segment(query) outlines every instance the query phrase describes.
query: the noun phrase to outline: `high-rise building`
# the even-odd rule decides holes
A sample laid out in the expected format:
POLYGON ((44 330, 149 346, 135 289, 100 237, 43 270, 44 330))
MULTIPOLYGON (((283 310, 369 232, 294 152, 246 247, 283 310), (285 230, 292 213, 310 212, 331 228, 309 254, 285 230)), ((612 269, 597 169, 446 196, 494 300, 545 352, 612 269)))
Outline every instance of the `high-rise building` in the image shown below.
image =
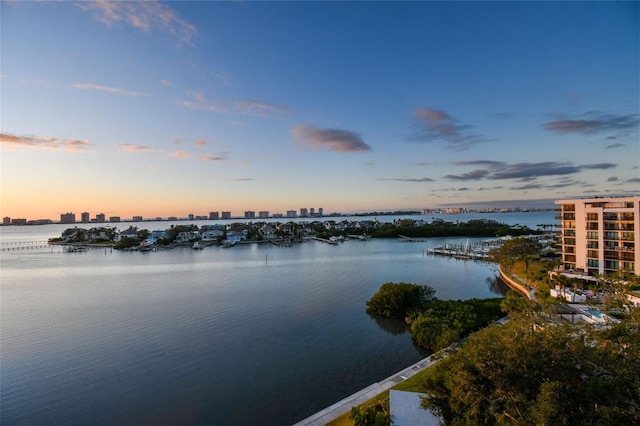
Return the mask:
POLYGON ((244 214, 244 218, 247 219, 252 219, 256 217, 255 211, 245 211, 244 214))
POLYGON ((294 210, 288 210, 286 213, 286 217, 289 218, 293 218, 297 217, 297 212, 294 210))
POLYGON ((105 216, 105 214, 101 213, 100 214, 96 214, 95 222, 98 223, 104 223, 106 219, 105 216))
POLYGON ((231 219, 231 212, 227 211, 223 211, 221 215, 222 219, 231 219))
POLYGON ((318 216, 322 217, 323 215, 323 208, 321 207, 319 208, 318 209, 318 216))
POLYGON ((303 217, 308 217, 308 209, 306 208, 300 208, 300 216, 303 217))
POLYGON ((219 218, 219 212, 215 211, 217 212, 209 212, 209 219, 212 220, 218 220, 219 218))
POLYGON ((89 223, 90 221, 90 216, 88 212, 85 212, 81 213, 81 222, 84 223, 89 223))
POLYGON ((574 270, 590 275, 611 273, 621 270, 640 275, 640 244, 638 237, 640 230, 640 196, 620 197, 556 200, 554 204, 559 205, 559 213, 556 218, 560 223, 560 229, 562 264, 566 270, 574 270))
POLYGON ((66 212, 68 213, 61 214, 60 217, 60 222, 64 224, 71 224, 76 222, 76 218, 74 213, 66 212))
POLYGON ((269 212, 267 211, 259 211, 258 216, 259 218, 264 219, 269 218, 269 212))
POLYGON ((3 225, 11 225, 11 218, 9 217, 4 217, 3 220, 3 225))

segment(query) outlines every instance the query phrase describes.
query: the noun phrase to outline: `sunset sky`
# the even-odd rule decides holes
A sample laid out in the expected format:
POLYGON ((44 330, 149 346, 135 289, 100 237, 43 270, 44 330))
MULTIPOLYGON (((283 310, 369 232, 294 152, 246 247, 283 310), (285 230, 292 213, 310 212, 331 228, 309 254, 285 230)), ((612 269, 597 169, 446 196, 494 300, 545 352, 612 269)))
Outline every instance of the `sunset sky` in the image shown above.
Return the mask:
POLYGON ((204 215, 211 211, 230 211, 239 217, 245 210, 281 212, 321 206, 326 213, 406 209, 507 201, 514 206, 531 200, 640 194, 639 89, 639 2, 107 2, 1 2, 1 216, 57 219, 64 212, 153 217, 204 215))

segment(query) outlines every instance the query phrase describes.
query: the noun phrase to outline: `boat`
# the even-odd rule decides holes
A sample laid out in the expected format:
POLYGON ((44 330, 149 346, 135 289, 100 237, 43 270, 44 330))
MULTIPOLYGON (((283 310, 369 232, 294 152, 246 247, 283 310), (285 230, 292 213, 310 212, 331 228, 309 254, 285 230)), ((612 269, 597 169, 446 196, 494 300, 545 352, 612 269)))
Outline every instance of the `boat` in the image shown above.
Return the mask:
POLYGON ((204 247, 197 241, 193 243, 192 248, 192 249, 197 250, 203 249, 204 247))
POLYGON ((221 241, 221 243, 223 248, 229 248, 234 246, 236 242, 235 241, 225 240, 227 239, 221 241))

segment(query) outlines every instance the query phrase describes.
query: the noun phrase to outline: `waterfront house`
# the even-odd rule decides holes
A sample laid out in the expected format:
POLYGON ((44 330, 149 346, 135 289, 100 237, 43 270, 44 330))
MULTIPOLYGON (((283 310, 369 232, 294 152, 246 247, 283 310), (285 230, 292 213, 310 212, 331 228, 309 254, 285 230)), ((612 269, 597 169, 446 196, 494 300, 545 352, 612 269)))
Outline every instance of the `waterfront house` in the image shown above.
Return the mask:
POLYGON ((273 239, 277 237, 276 233, 276 229, 272 226, 268 224, 264 224, 259 230, 260 236, 261 234, 264 239, 270 240, 268 239, 273 239))
POLYGON ((61 236, 64 242, 77 241, 84 241, 87 231, 88 230, 81 228, 75 227, 73 228, 69 228, 64 231, 61 236))
POLYGON ((200 239, 200 232, 198 231, 183 231, 178 234, 176 238, 176 242, 179 243, 186 243, 198 240, 200 239))
POLYGON ((224 235, 224 231, 220 229, 211 229, 204 231, 201 235, 201 239, 203 242, 212 241, 217 241, 218 237, 223 237, 224 235))
POLYGON ((136 238, 138 237, 137 233, 137 230, 132 227, 131 227, 126 230, 121 232, 116 235, 116 243, 124 238, 136 238))
POLYGON ((101 227, 99 228, 93 228, 86 232, 85 237, 86 235, 86 240, 91 242, 110 241, 114 233, 113 229, 101 227))
POLYGON ((226 233, 226 237, 228 241, 235 242, 247 239, 249 232, 248 226, 244 224, 240 223, 234 223, 229 226, 226 233))
POLYGON ((276 229, 281 232, 285 235, 292 235, 293 231, 293 225, 290 223, 279 223, 276 225, 276 229))
POLYGON ((152 230, 149 237, 155 240, 155 241, 167 238, 168 235, 166 230, 154 230, 153 232, 152 230))

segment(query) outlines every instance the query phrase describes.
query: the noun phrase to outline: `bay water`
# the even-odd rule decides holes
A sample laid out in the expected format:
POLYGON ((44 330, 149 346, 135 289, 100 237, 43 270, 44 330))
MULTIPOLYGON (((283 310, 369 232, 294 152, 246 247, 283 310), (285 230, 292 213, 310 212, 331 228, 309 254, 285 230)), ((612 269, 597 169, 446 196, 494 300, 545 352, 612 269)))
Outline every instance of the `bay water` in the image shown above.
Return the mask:
MULTIPOLYGON (((211 246, 201 250, 183 248, 154 252, 123 252, 103 248, 80 253, 64 253, 59 246, 0 251, 0 424, 5 425, 39 425, 43 424, 92 425, 105 424, 290 425, 337 401, 414 363, 429 354, 415 346, 404 324, 367 315, 365 303, 384 282, 407 282, 432 285, 441 299, 498 297, 506 292, 494 264, 429 256, 426 249, 449 242, 466 242, 466 238, 430 238, 426 242, 408 243, 384 239, 350 240, 335 246, 312 240, 286 248, 263 244, 240 244, 230 248, 211 246)), ((2 246, 60 236, 64 225, 1 228, 2 246)), ((516 214, 512 222, 536 228, 536 224, 553 223, 553 212, 516 214)), ((136 224, 154 230, 161 225, 136 224)))

